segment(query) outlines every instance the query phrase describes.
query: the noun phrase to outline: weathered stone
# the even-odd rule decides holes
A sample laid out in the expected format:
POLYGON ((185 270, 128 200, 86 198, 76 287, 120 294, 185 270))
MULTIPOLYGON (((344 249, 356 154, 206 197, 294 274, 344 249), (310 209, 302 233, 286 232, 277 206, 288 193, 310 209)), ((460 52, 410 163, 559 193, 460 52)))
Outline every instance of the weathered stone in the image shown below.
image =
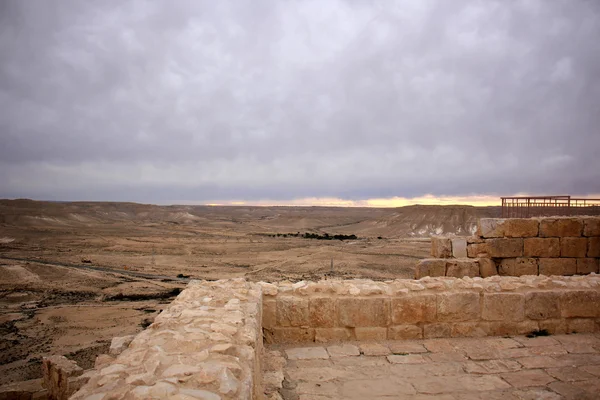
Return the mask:
POLYGON ((378 343, 361 343, 359 347, 360 347, 360 351, 363 355, 368 356, 385 356, 390 354, 391 352, 390 348, 382 344, 378 343))
POLYGON ((488 246, 489 250, 490 257, 494 258, 515 257, 519 257, 523 256, 523 239, 513 238, 515 239, 498 238, 496 239, 487 239, 486 242, 488 246))
POLYGON ((597 326, 594 320, 587 318, 573 318, 566 320, 567 325, 567 329, 566 333, 592 333, 598 331, 597 326))
POLYGON ((285 350, 288 360, 297 360, 320 359, 328 359, 329 355, 325 348, 321 347, 305 347, 303 348, 297 348, 289 349, 285 350))
POLYGON ((388 361, 392 364, 424 364, 427 360, 421 355, 417 354, 413 354, 399 355, 393 354, 386 357, 388 361))
POLYGON ((513 386, 518 388, 523 387, 543 386, 555 380, 545 372, 541 370, 523 370, 520 371, 502 374, 502 378, 513 386))
POLYGON ((470 277, 474 277, 479 276, 479 264, 477 259, 461 258, 463 259, 449 259, 447 262, 447 267, 446 276, 461 278, 466 276, 470 277))
POLYGON ((534 320, 544 320, 556 318, 560 318, 560 305, 559 301, 560 297, 560 292, 556 291, 550 291, 546 292, 530 292, 525 295, 525 314, 527 318, 534 320))
POLYGON ((600 237, 590 237, 589 239, 588 237, 588 242, 587 257, 596 257, 596 258, 600 257, 600 237))
POLYGON ((501 260, 498 270, 500 275, 507 276, 515 276, 534 275, 538 275, 538 261, 534 258, 519 257, 517 258, 505 258, 501 260))
POLYGON ((452 257, 452 246, 451 239, 447 237, 433 236, 431 238, 431 253, 432 257, 437 258, 448 258, 452 257))
POLYGON ((421 322, 427 322, 434 321, 436 316, 436 298, 434 294, 417 294, 415 295, 404 296, 392 299, 391 306, 392 323, 397 324, 413 324, 421 322))
POLYGON ((423 325, 423 337, 427 339, 430 338, 441 338, 450 337, 451 328, 448 323, 434 323, 428 324, 423 325))
POLYGON ((75 361, 70 360, 63 356, 57 355, 48 357, 44 357, 42 362, 43 376, 43 385, 47 390, 49 399, 66 400, 78 389, 80 385, 74 385, 70 384, 70 378, 76 377, 82 375, 84 371, 75 361))
POLYGON ((263 317, 262 322, 263 328, 269 329, 277 326, 276 307, 276 300, 263 300, 263 317))
POLYGON ((381 327, 354 327, 354 332, 356 340, 363 341, 377 341, 386 340, 388 332, 387 333, 387 328, 381 327))
POLYGON ((540 220, 540 228, 539 237, 574 237, 581 236, 583 229, 583 221, 579 218, 544 218, 540 220))
POLYGON ((282 328, 276 327, 269 330, 265 332, 265 340, 269 343, 296 343, 311 342, 315 341, 315 328, 280 327, 282 328))
POLYGON ((561 316, 564 318, 589 317, 600 317, 600 292, 595 290, 573 290, 562 293, 560 298, 561 312, 561 316))
POLYGON ((467 256, 467 245, 466 238, 462 237, 458 237, 456 238, 452 238, 451 240, 452 250, 452 254, 454 258, 466 258, 467 256))
POLYGON ((340 357, 357 356, 361 355, 358 347, 354 345, 348 344, 342 344, 340 345, 336 345, 327 347, 327 351, 330 357, 340 357))
POLYGON ((480 243, 467 244, 467 255, 469 258, 488 257, 489 257, 489 249, 487 243, 484 242, 480 243))
POLYGON ((587 237, 600 236, 600 217, 582 217, 584 225, 583 235, 587 237))
POLYGON ((311 297, 309 300, 309 326, 321 328, 324 327, 335 327, 335 300, 327 297, 311 297))
POLYGON ((437 320, 450 322, 476 320, 480 318, 480 310, 479 293, 460 292, 455 293, 444 293, 436 295, 437 305, 437 320))
POLYGON ((560 246, 560 242, 558 238, 525 238, 524 241, 524 253, 523 253, 525 257, 560 257, 561 248, 560 246))
POLYGON ((377 298, 339 298, 337 308, 338 326, 343 327, 366 327, 387 326, 389 319, 389 299, 377 298))
POLYGON ((532 321, 526 320, 517 322, 511 321, 491 321, 486 323, 482 323, 481 327, 485 332, 487 336, 495 336, 518 335, 522 335, 527 334, 533 331, 538 330, 538 325, 537 321, 532 321))
POLYGON ((277 298, 276 308, 277 322, 278 326, 286 327, 289 326, 294 327, 307 326, 309 322, 308 299, 289 296, 282 296, 277 298))
POLYGON ((114 337, 111 342, 111 344, 109 350, 109 354, 112 355, 117 355, 124 351, 129 345, 133 339, 134 339, 135 335, 127 335, 129 336, 119 337, 114 337))
POLYGON ((479 274, 482 278, 486 278, 491 276, 498 275, 498 269, 496 264, 495 261, 490 258, 480 258, 478 259, 479 267, 479 274))
POLYGON ((576 260, 572 258, 539 258, 539 274, 548 276, 557 275, 572 275, 576 274, 576 260))
POLYGON ((315 328, 315 342, 324 342, 345 341, 354 340, 355 338, 352 328, 315 328))
POLYGON ((502 227, 504 222, 506 221, 505 219, 491 218, 480 218, 478 221, 477 232, 477 236, 485 238, 498 238, 504 236, 504 232, 502 227))
POLYGON ((560 237, 561 251, 561 257, 585 257, 587 250, 587 239, 580 237, 560 237))
POLYGON ((485 293, 483 297, 483 307, 481 311, 482 319, 489 321, 520 321, 524 319, 524 311, 525 297, 519 293, 485 293))
POLYGON ((400 325, 396 326, 392 326, 388 328, 387 337, 390 340, 403 340, 418 339, 422 339, 423 335, 422 333, 422 329, 415 325, 400 325))
POLYGON ((478 233, 481 237, 488 238, 498 238, 502 237, 511 238, 517 238, 534 237, 538 235, 539 221, 534 219, 520 219, 516 218, 512 219, 501 219, 495 218, 493 219, 483 218, 479 220, 478 229, 478 233))
POLYGON ((577 274, 581 274, 598 273, 599 271, 599 260, 596 258, 577 258, 577 274))
POLYGON ((418 262, 415 269, 415 279, 420 279, 427 276, 434 277, 441 276, 445 276, 446 270, 446 259, 434 258, 428 259, 423 259, 418 262))

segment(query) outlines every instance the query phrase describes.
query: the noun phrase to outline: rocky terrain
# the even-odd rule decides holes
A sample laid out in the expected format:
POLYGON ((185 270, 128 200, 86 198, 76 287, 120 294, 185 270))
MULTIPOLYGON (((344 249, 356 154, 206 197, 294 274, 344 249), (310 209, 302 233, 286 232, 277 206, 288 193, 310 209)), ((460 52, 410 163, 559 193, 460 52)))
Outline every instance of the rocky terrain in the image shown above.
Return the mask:
POLYGON ((480 208, 464 206, 416 206, 388 209, 363 208, 289 207, 160 206, 129 203, 65 203, 24 200, 0 200, 0 373, 0 384, 39 377, 41 356, 52 354, 63 354, 78 361, 82 367, 91 366, 97 354, 105 352, 112 337, 130 334, 142 330, 191 278, 211 280, 230 277, 244 277, 250 280, 281 281, 316 280, 327 277, 383 279, 412 277, 416 262, 429 254, 431 234, 469 235, 474 229, 477 218, 498 216, 500 209, 495 207, 480 208), (301 237, 305 234, 356 235, 354 240, 320 240, 301 237))

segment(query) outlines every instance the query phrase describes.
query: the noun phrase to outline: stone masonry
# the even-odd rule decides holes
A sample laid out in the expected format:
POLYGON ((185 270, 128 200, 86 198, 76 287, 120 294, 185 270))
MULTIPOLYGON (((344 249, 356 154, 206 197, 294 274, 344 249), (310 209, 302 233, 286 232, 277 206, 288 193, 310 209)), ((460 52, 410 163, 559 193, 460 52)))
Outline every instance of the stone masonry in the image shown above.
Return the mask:
MULTIPOLYGON (((192 281, 168 308, 161 313, 150 327, 136 336, 124 350, 114 358, 108 355, 100 356, 96 363, 96 369, 90 375, 89 381, 71 398, 91 400, 110 399, 161 399, 182 400, 257 399, 262 397, 261 363, 262 346, 261 319, 261 286, 240 279, 213 282, 192 281)), ((120 351, 115 343, 113 354, 120 351)))
POLYGON ((546 328, 550 333, 593 332, 600 330, 600 275, 592 274, 588 276, 558 277, 533 276, 519 277, 507 277, 495 276, 484 279, 479 277, 459 279, 445 277, 377 282, 367 280, 304 282, 259 283, 263 289, 263 329, 266 343, 283 343, 396 340, 453 337, 473 337, 523 334, 546 328))
POLYGON ((431 253, 434 258, 421 260, 417 265, 414 276, 418 279, 425 276, 484 277, 495 275, 513 276, 536 275, 568 275, 598 273, 600 264, 600 217, 560 217, 513 219, 484 218, 479 220, 477 234, 472 237, 432 237, 431 253))

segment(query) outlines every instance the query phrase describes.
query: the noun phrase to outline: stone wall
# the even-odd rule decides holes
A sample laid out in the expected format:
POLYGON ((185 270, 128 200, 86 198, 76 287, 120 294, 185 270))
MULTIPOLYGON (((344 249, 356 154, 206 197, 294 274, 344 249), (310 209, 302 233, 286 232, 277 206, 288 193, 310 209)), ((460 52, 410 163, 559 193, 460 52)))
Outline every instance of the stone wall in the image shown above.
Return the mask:
POLYGON ((464 277, 501 275, 510 276, 537 275, 569 275, 595 273, 599 273, 600 247, 600 217, 550 217, 548 218, 514 219, 501 219, 485 218, 479 220, 477 234, 472 237, 432 237, 431 253, 434 258, 422 260, 417 264, 415 275, 417 279, 426 276, 443 276, 464 277))
MULTIPOLYGON (((213 282, 193 281, 156 319, 146 330, 139 334, 115 357, 108 355, 99 357, 87 383, 71 399, 106 399, 110 398, 147 399, 151 398, 188 400, 193 399, 215 400, 222 399, 259 399, 262 394, 261 371, 262 336, 261 329, 262 310, 261 305, 262 294, 260 285, 238 279, 213 282)), ((118 346, 111 346, 111 353, 119 352, 118 346)))
POLYGON ((473 278, 425 278, 417 281, 401 280, 383 282, 363 281, 331 281, 268 284, 263 283, 263 330, 266 342, 321 342, 355 340, 394 340, 451 337, 491 336, 523 334, 546 328, 550 333, 592 332, 600 330, 600 276, 594 274, 586 277, 546 277, 542 276, 473 278))

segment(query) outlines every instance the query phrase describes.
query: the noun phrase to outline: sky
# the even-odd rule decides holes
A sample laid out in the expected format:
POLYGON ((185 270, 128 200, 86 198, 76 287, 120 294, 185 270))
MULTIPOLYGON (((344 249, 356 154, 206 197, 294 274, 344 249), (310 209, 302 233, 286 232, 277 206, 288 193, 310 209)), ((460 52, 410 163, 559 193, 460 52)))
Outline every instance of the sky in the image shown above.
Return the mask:
POLYGON ((600 2, 593 0, 372 1, 328 0, 306 1, 226 1, 0 0, 0 198, 124 201, 164 204, 259 204, 392 206, 413 203, 497 204, 501 195, 528 194, 567 194, 600 198, 600 2))

